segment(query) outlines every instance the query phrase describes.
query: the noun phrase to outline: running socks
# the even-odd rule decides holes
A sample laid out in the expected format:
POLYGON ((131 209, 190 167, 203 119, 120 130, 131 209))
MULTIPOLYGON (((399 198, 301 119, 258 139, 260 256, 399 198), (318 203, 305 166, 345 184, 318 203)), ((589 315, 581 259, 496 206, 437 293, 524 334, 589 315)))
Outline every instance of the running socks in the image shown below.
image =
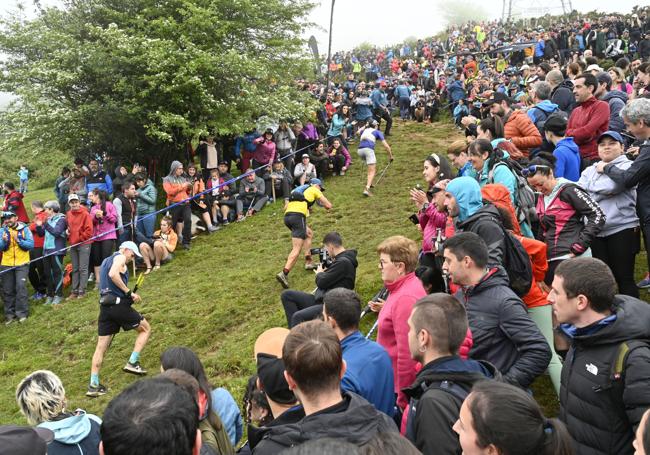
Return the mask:
POLYGON ((97 374, 91 374, 90 385, 94 387, 98 387, 99 385, 99 375, 97 374))
POLYGON ((288 275, 290 271, 289 269, 285 268, 283 268, 283 273, 286 275, 288 275))
POLYGON ((133 351, 129 359, 129 363, 134 364, 138 363, 139 362, 140 354, 141 353, 137 352, 133 351))

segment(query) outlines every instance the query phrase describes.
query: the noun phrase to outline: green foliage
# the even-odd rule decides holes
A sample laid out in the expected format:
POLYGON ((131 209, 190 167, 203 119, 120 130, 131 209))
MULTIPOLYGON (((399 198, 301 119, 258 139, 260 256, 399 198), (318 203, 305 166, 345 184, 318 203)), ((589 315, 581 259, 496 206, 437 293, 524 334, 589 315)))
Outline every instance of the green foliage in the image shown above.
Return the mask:
POLYGON ((0 89, 18 95, 20 100, 1 116, 1 136, 6 150, 18 150, 29 143, 34 149, 55 148, 79 155, 105 154, 114 158, 140 159, 152 156, 170 158, 201 133, 238 134, 254 126, 254 119, 263 113, 273 117, 300 116, 309 106, 311 100, 292 83, 297 75, 310 75, 309 62, 301 36, 307 24, 306 17, 313 5, 307 0, 268 0, 261 4, 252 0, 66 0, 63 9, 43 8, 36 19, 27 22, 17 15, 1 20, 0 51, 9 56, 1 65, 0 89))

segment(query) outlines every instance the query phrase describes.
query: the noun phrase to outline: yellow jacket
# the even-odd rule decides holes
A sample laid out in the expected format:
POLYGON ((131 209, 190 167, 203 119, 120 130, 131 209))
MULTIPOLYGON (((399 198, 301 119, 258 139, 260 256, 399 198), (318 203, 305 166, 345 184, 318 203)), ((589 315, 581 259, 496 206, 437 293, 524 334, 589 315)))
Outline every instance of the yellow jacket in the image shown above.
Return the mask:
POLYGON ((20 266, 28 263, 30 259, 29 251, 33 249, 34 243, 32 234, 27 225, 19 223, 13 228, 6 226, 0 229, 0 251, 2 251, 2 259, 0 263, 3 266, 20 266))

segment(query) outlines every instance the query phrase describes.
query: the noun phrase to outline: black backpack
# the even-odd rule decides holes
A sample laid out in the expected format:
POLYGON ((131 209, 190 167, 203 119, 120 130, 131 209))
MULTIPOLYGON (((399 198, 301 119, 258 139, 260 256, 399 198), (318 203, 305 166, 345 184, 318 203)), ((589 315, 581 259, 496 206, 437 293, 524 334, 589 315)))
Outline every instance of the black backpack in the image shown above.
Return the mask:
POLYGON ((513 159, 500 158, 493 165, 488 174, 488 183, 494 183, 494 170, 501 165, 505 166, 514 174, 516 181, 516 185, 515 194, 517 201, 515 208, 517 219, 520 224, 526 222, 530 227, 538 218, 536 208, 537 199, 535 193, 528 183, 526 178, 522 174, 522 165, 513 159))
POLYGON ((510 232, 502 227, 504 234, 504 243, 505 249, 503 265, 508 275, 510 283, 510 288, 514 291, 517 296, 521 298, 527 294, 530 290, 532 285, 533 277, 532 265, 530 257, 520 241, 510 232))

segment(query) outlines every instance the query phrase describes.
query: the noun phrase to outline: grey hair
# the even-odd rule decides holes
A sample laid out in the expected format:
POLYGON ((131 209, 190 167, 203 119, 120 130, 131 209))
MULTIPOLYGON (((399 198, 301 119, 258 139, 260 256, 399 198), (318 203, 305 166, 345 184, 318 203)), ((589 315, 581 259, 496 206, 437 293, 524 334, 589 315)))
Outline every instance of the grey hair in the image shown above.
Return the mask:
POLYGON ((557 70, 553 70, 546 74, 546 82, 547 82, 553 86, 557 86, 558 85, 564 80, 564 77, 561 71, 556 69, 557 70))
POLYGON ((643 120, 646 126, 650 126, 650 99, 646 98, 638 98, 629 102, 621 111, 620 116, 626 118, 633 123, 637 123, 641 120, 643 120))
POLYGON ((16 390, 16 400, 21 412, 26 418, 30 425, 37 425, 43 422, 50 421, 58 416, 64 411, 65 405, 65 390, 59 376, 48 370, 39 370, 30 374, 21 381, 16 390))
POLYGON ((541 100, 548 100, 550 97, 552 89, 550 83, 543 81, 539 81, 533 84, 533 89, 537 98, 541 100))
POLYGON ((54 212, 59 213, 61 208, 59 202, 55 200, 49 200, 44 204, 44 208, 47 209, 52 209, 54 212))

